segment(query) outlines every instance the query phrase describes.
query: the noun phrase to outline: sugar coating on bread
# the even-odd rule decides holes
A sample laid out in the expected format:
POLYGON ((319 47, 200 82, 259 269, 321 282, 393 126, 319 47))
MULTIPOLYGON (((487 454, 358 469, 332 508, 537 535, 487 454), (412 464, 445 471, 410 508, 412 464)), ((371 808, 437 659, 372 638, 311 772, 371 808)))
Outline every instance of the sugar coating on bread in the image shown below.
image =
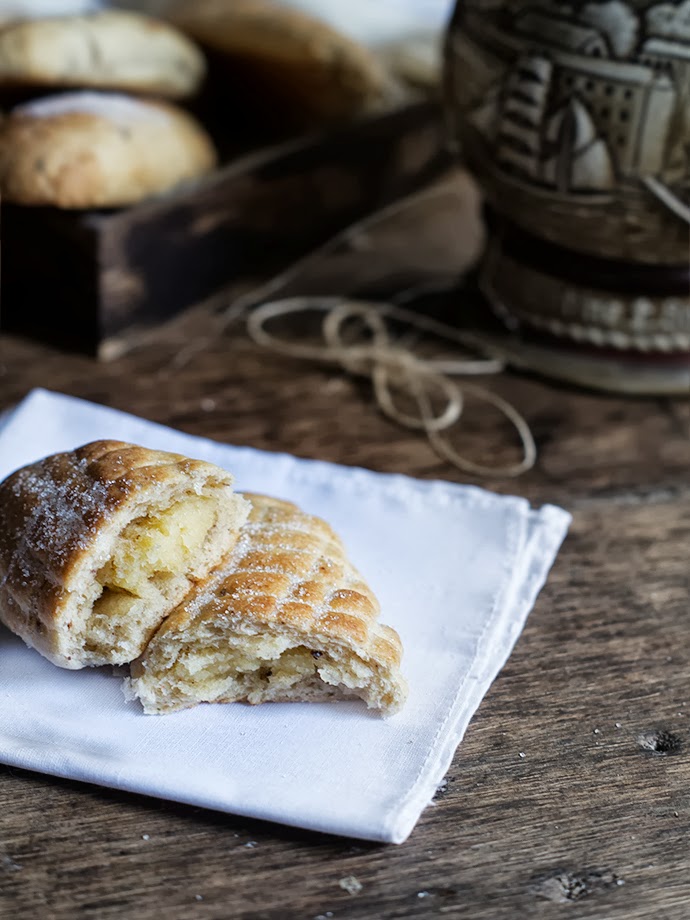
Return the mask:
POLYGON ((153 632, 168 613, 231 552, 248 512, 248 503, 232 491, 232 476, 211 464, 119 442, 101 441, 49 458, 18 471, 0 484, 0 620, 55 664, 67 668, 126 663, 140 655, 153 632))
POLYGON ((163 121, 169 120, 169 113, 163 108, 124 94, 90 92, 63 93, 32 100, 16 107, 12 110, 12 114, 36 118, 52 118, 67 114, 89 114, 123 125, 131 122, 156 120, 163 121))
POLYGON ((379 602, 348 559, 341 541, 324 521, 300 511, 294 504, 250 494, 251 512, 231 557, 171 614, 154 636, 141 659, 135 662, 125 691, 130 698, 138 697, 147 713, 166 713, 205 702, 319 701, 354 698, 365 700, 368 707, 391 715, 403 705, 408 690, 399 670, 403 647, 396 632, 378 622, 379 602))

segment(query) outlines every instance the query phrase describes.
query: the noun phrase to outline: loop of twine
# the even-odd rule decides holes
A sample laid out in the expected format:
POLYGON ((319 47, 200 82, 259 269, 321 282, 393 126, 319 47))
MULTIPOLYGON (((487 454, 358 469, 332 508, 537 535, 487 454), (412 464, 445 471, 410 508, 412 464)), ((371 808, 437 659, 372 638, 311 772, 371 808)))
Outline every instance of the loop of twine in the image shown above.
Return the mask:
POLYGON ((495 374, 504 370, 504 362, 493 359, 466 359, 424 358, 393 340, 386 320, 393 320, 409 333, 432 335, 450 344, 477 348, 473 335, 398 306, 338 298, 296 297, 264 303, 251 311, 247 318, 247 331, 255 343, 282 355, 339 366, 349 374, 370 378, 378 407, 388 417, 409 429, 422 430, 437 453, 460 470, 474 475, 516 477, 532 468, 536 460, 536 446, 527 422, 509 402, 481 385, 455 382, 450 376, 478 374, 495 374), (496 408, 512 423, 519 437, 523 454, 521 462, 500 466, 490 466, 472 461, 458 452, 448 438, 449 430, 460 422, 467 394, 496 408), (278 318, 308 312, 324 313, 321 330, 324 344, 311 344, 280 338, 266 330, 267 323, 278 318), (416 407, 416 415, 404 410, 396 402, 396 393, 411 398, 416 407))

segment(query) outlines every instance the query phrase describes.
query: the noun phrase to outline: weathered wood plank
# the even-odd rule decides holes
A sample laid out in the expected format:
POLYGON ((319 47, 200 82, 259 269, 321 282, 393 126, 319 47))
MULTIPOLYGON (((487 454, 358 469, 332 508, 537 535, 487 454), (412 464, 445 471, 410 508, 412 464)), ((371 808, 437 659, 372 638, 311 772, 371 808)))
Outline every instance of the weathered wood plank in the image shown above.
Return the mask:
MULTIPOLYGON (((90 359, 61 353, 16 339, 6 339, 0 397, 3 408, 24 395, 29 386, 44 386, 99 401, 193 433, 235 443, 422 477, 474 481, 440 460, 422 437, 383 418, 373 403, 369 383, 347 377, 337 369, 321 368, 259 351, 235 328, 221 337, 205 312, 182 317, 160 334, 159 343, 131 353, 107 365, 96 367, 90 359), (205 346, 180 372, 173 363, 176 354, 197 339, 205 346)), ((683 494, 690 489, 690 400, 634 400, 584 392, 526 377, 508 374, 485 381, 493 390, 509 399, 528 419, 540 451, 536 469, 517 481, 489 481, 490 486, 501 491, 517 491, 534 501, 591 502, 648 495, 653 498, 683 494)), ((495 464, 509 462, 519 456, 513 431, 501 417, 469 401, 458 436, 458 445, 471 457, 495 464)))

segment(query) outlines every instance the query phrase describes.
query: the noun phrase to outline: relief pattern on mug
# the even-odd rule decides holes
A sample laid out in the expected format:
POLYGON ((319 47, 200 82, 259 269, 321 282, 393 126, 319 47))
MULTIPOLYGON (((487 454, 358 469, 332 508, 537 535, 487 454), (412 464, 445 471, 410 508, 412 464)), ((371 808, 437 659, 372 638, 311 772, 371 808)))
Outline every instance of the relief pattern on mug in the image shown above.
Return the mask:
POLYGON ((661 264, 681 264, 687 261, 690 212, 690 0, 679 3, 622 2, 559 3, 524 0, 466 0, 459 4, 448 38, 446 75, 453 123, 467 159, 496 209, 531 233, 583 253, 661 264))

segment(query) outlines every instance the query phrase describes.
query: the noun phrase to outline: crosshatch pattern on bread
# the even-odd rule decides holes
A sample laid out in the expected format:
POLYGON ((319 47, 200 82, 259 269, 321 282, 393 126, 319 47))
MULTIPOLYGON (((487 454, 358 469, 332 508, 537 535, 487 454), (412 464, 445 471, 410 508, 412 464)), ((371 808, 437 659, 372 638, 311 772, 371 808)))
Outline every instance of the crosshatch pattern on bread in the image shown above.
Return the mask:
POLYGON ((205 75, 205 58, 195 44, 172 25, 132 12, 106 10, 89 14, 25 20, 8 25, 0 33, 0 86, 60 88, 81 87, 156 95, 171 99, 182 99, 190 96, 198 89, 205 75))
POLYGON ((170 615, 154 636, 141 659, 133 663, 127 694, 140 699, 147 713, 162 713, 187 708, 201 702, 319 701, 354 698, 363 699, 369 707, 391 715, 403 705, 408 690, 400 671, 402 644, 396 631, 378 622, 379 603, 349 559, 339 538, 324 521, 303 512, 293 504, 264 496, 248 495, 252 509, 236 548, 226 564, 170 615))
POLYGON ((163 618, 182 600, 196 582, 202 580, 231 553, 249 510, 248 502, 232 491, 232 475, 211 464, 116 441, 98 441, 70 452, 57 454, 17 471, 0 484, 0 619, 26 642, 58 666, 70 668, 130 662, 139 655, 163 618))

